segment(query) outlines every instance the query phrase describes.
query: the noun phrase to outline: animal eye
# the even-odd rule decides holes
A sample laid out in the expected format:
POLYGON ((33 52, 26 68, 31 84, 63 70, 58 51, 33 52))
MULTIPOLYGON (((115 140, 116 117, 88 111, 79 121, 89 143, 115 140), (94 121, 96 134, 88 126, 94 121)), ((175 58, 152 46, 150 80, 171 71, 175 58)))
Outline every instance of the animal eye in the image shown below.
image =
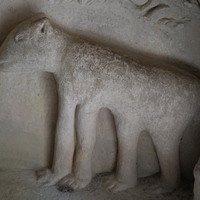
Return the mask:
POLYGON ((40 31, 42 32, 40 33, 44 34, 46 31, 46 24, 42 24, 44 25, 42 26, 40 31))
POLYGON ((24 35, 22 34, 17 34, 15 37, 15 41, 18 42, 23 40, 24 39, 24 35))
POLYGON ((46 32, 45 31, 45 27, 43 26, 41 30, 42 33, 46 32))

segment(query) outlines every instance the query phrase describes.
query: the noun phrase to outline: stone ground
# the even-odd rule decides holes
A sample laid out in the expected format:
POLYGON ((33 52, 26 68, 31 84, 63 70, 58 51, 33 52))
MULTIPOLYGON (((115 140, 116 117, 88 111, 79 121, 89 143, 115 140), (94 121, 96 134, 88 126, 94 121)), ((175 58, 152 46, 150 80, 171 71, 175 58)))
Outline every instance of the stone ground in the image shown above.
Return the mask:
POLYGON ((155 181, 157 177, 155 176, 151 178, 140 179, 139 183, 137 188, 118 193, 112 193, 105 189, 103 184, 105 176, 100 175, 94 178, 93 182, 85 189, 81 191, 76 191, 71 193, 59 192, 55 186, 49 187, 40 186, 36 181, 35 176, 33 171, 25 170, 8 171, 4 170, 0 170, 0 200, 192 200, 192 187, 185 185, 175 191, 175 192, 163 195, 156 195, 150 194, 149 186, 155 181))

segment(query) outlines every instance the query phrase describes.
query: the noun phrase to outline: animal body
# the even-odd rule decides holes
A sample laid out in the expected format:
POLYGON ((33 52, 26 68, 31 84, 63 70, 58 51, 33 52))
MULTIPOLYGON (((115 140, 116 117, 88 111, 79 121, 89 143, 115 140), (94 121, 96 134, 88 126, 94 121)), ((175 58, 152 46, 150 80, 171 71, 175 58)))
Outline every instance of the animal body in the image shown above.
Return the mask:
POLYGON ((80 40, 69 35, 52 26, 48 19, 42 15, 38 15, 18 25, 8 36, 0 48, 0 70, 5 72, 16 71, 46 71, 54 74, 57 85, 59 101, 59 111, 57 123, 55 139, 54 160, 53 165, 51 170, 46 169, 38 173, 39 180, 50 186, 60 181, 60 184, 67 184, 75 189, 83 188, 89 184, 92 178, 91 160, 96 137, 96 120, 99 109, 103 107, 110 109, 115 119, 118 143, 118 151, 116 171, 115 175, 107 179, 107 187, 114 191, 124 190, 128 188, 136 186, 137 180, 136 159, 138 138, 141 132, 145 130, 150 133, 156 149, 161 169, 161 180, 156 190, 160 192, 164 192, 173 190, 179 182, 180 173, 179 160, 179 142, 184 130, 199 109, 200 83, 198 79, 192 75, 180 70, 173 70, 166 65, 159 62, 156 64, 146 63, 142 61, 136 61, 130 55, 126 55, 105 47, 80 40))

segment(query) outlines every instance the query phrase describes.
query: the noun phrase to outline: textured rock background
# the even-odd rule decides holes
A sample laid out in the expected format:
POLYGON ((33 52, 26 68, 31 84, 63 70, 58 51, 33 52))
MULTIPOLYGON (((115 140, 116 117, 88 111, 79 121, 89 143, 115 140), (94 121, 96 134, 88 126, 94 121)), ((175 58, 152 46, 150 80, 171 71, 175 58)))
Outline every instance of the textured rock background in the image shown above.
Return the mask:
MULTIPOLYGON (((57 25, 70 32, 100 41, 131 50, 135 54, 145 54, 154 58, 158 56, 167 62, 171 62, 194 73, 199 74, 200 64, 199 49, 200 51, 200 8, 196 0, 193 4, 185 0, 169 1, 159 0, 57 0, 2 0, 0 3, 0 42, 2 42, 6 35, 13 29, 16 24, 39 12, 43 12, 57 25)), ((57 113, 57 96, 55 82, 53 78, 50 74, 40 73, 0 73, 0 167, 13 168, 37 169, 45 166, 50 165, 53 146, 54 131, 57 113)), ((104 109, 100 112, 97 128, 98 135, 96 149, 94 157, 94 171, 99 172, 111 170, 115 163, 116 150, 115 146, 116 140, 112 117, 108 110, 104 109)), ((199 142, 200 140, 200 118, 193 120, 190 127, 184 133, 180 148, 181 164, 183 173, 187 178, 191 177, 193 168, 200 154, 199 142)), ((147 134, 143 133, 141 136, 138 147, 138 172, 140 176, 145 176, 150 175, 158 171, 159 167, 154 149, 151 141, 147 134)))

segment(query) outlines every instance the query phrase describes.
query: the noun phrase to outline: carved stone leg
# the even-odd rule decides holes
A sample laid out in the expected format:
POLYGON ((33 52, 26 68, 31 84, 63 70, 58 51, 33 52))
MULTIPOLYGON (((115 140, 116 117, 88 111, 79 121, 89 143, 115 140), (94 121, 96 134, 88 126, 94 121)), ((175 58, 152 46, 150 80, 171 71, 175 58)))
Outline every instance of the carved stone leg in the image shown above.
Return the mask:
POLYGON ((74 103, 66 102, 61 99, 59 103, 59 111, 57 124, 55 138, 54 154, 52 170, 45 169, 45 170, 40 171, 37 173, 38 179, 38 181, 43 183, 47 186, 53 185, 55 184, 62 178, 68 174, 71 173, 72 167, 75 142, 74 135, 74 122, 76 105, 74 103))
POLYGON ((155 138, 153 138, 154 143, 156 148, 161 170, 161 178, 152 188, 153 193, 158 194, 169 192, 173 191, 178 185, 180 180, 180 176, 179 155, 179 145, 180 141, 179 138, 174 138, 171 136, 176 135, 176 136, 181 135, 176 133, 170 134, 167 132, 163 132, 155 138))
POLYGON ((135 122, 133 118, 129 119, 124 118, 122 119, 116 120, 117 133, 118 141, 118 150, 117 167, 115 176, 108 177, 108 179, 106 182, 107 188, 113 191, 114 192, 126 190, 126 189, 135 187, 137 183, 137 175, 136 164, 137 146, 139 135, 142 132, 143 128, 142 124, 137 120, 135 120, 135 122))
POLYGON ((91 182, 92 178, 92 156, 94 147, 96 140, 96 121, 98 112, 98 108, 94 110, 88 106, 83 106, 78 110, 77 123, 77 144, 76 149, 75 162, 74 173, 70 175, 67 176, 61 180, 59 184, 62 185, 66 185, 70 186, 74 189, 81 189, 85 187, 91 182))

